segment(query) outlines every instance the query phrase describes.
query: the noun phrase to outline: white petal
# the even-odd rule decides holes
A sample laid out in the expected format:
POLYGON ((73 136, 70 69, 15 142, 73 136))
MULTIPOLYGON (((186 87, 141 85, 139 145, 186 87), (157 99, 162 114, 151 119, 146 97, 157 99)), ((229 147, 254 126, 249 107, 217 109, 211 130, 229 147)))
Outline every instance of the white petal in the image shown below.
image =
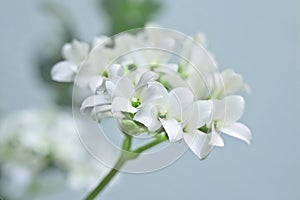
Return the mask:
POLYGON ((235 123, 230 126, 223 127, 220 131, 227 134, 231 136, 242 140, 249 144, 251 144, 250 143, 252 136, 251 132, 249 128, 243 124, 239 123, 235 123))
POLYGON ((160 119, 161 122, 169 138, 169 141, 172 142, 176 142, 182 139, 183 135, 182 128, 181 124, 179 123, 174 119, 167 119, 169 120, 160 119))
POLYGON ((76 84, 81 87, 83 88, 88 87, 91 78, 95 76, 99 76, 103 74, 103 73, 106 69, 106 67, 110 65, 114 58, 114 51, 109 48, 104 48, 106 49, 100 48, 95 48, 87 57, 84 61, 84 62, 80 63, 80 70, 79 74, 76 78, 76 84))
POLYGON ((157 117, 157 109, 154 107, 146 106, 148 107, 144 107, 135 114, 134 119, 134 120, 139 122, 145 125, 149 130, 150 131, 155 131, 161 127, 161 124, 157 117))
POLYGON ((190 73, 190 74, 186 80, 188 85, 191 87, 194 94, 198 100, 203 99, 207 99, 208 95, 209 97, 210 88, 212 88, 211 84, 209 81, 209 77, 200 75, 200 73, 193 69, 193 71, 188 73, 190 73))
POLYGON ((96 48, 95 47, 104 45, 111 44, 111 40, 110 37, 106 36, 107 35, 104 35, 96 37, 93 39, 92 48, 96 48))
POLYGON ((195 103, 197 104, 198 120, 197 127, 202 127, 202 126, 211 122, 212 113, 213 105, 212 101, 208 101, 202 100, 195 103))
POLYGON ((176 72, 177 72, 179 68, 178 64, 172 63, 167 63, 169 64, 164 64, 163 66, 172 70, 176 72))
POLYGON ((242 116, 244 112, 245 102, 243 96, 233 95, 231 96, 225 97, 225 106, 226 104, 225 113, 225 124, 230 124, 235 122, 239 120, 242 116))
POLYGON ((232 95, 232 96, 225 97, 224 99, 220 100, 214 100, 213 103, 213 114, 212 118, 215 120, 221 121, 220 122, 219 126, 222 126, 229 125, 239 120, 242 116, 244 112, 244 104, 245 106, 244 98, 240 96, 236 95, 232 95))
POLYGON ((107 92, 110 96, 111 97, 113 97, 113 92, 115 91, 116 85, 115 81, 111 80, 110 81, 106 81, 105 83, 105 87, 107 92))
POLYGON ((140 98, 142 102, 142 106, 149 104, 149 103, 159 99, 166 98, 168 97, 168 92, 165 87, 161 84, 157 82, 153 82, 149 83, 147 88, 141 88, 142 90, 140 93, 140 98))
POLYGON ((109 69, 109 74, 110 78, 113 78, 120 77, 124 75, 124 67, 122 65, 118 64, 116 64, 112 65, 109 69))
POLYGON ((194 100, 194 96, 192 92, 187 88, 183 87, 179 87, 174 89, 170 92, 170 95, 173 97, 170 97, 176 99, 183 108, 191 104, 194 100))
POLYGON ((230 95, 235 93, 239 91, 244 88, 245 84, 244 85, 243 79, 241 75, 236 73, 231 69, 226 69, 228 70, 224 70, 221 74, 222 79, 224 86, 224 91, 226 95, 230 95))
POLYGON ((212 131, 210 135, 211 139, 210 137, 210 144, 214 146, 224 147, 222 146, 224 146, 224 142, 222 138, 219 133, 215 130, 214 126, 212 126, 212 131))
POLYGON ((117 51, 118 51, 117 55, 121 55, 127 52, 135 41, 136 39, 134 35, 129 33, 121 33, 123 34, 119 34, 115 36, 114 37, 114 43, 117 48, 118 46, 117 51))
POLYGON ((132 84, 131 80, 126 77, 123 77, 115 81, 108 81, 106 82, 106 86, 107 90, 112 97, 123 97, 129 99, 131 98, 131 95, 133 95, 134 89, 133 82, 132 84))
POLYGON ((160 80, 167 83, 168 84, 173 88, 179 87, 183 87, 187 86, 187 83, 182 79, 178 73, 167 67, 159 67, 155 68, 155 70, 156 72, 161 73, 160 80))
POLYGON ((198 112, 197 105, 194 101, 190 106, 185 109, 183 113, 182 123, 184 127, 185 132, 192 132, 202 126, 198 126, 198 120, 200 113, 198 112))
POLYGON ((208 134, 202 132, 197 130, 191 133, 184 133, 183 137, 186 143, 193 152, 194 153, 201 159, 205 159, 213 149, 213 146, 209 144, 210 139, 208 135, 208 134))
POLYGON ((78 67, 78 66, 70 62, 66 61, 63 61, 58 63, 52 68, 51 75, 52 79, 56 81, 63 82, 69 82, 74 81, 78 67))
POLYGON ((133 113, 137 112, 137 109, 131 105, 131 102, 127 99, 123 97, 115 97, 112 103, 112 111, 115 112, 128 112, 133 113))
POLYGON ((82 111, 87 108, 92 107, 104 105, 110 105, 110 101, 108 100, 107 99, 104 95, 92 95, 94 96, 87 97, 83 102, 81 106, 81 109, 82 111))
POLYGON ((194 40, 199 43, 205 47, 207 47, 207 39, 205 35, 206 34, 201 33, 197 33, 194 37, 194 40))
POLYGON ((80 42, 76 40, 73 40, 72 43, 68 43, 63 46, 62 51, 63 56, 66 60, 70 61, 79 65, 86 57, 88 55, 89 51, 89 44, 88 44, 84 42, 80 42))
POLYGON ((159 75, 158 77, 158 74, 152 71, 148 71, 144 73, 143 73, 136 87, 138 88, 141 87, 145 86, 147 83, 152 82, 158 79, 159 75))
POLYGON ((94 107, 91 112, 91 115, 94 120, 99 122, 104 119, 107 118, 109 118, 113 116, 111 110, 111 105, 106 105, 102 106, 94 107))
MULTIPOLYGON (((150 24, 148 23, 145 28, 145 34, 148 40, 151 45, 155 45, 155 47, 163 49, 173 49, 176 43, 176 38, 175 34, 171 35, 168 35, 168 37, 165 37, 165 31, 158 26, 154 24, 150 24)), ((165 57, 168 57, 164 59, 161 58, 161 60, 165 60, 171 55, 165 54, 165 57)), ((163 51, 159 51, 156 53, 164 53, 163 51)))
POLYGON ((172 117, 175 117, 181 120, 183 117, 183 113, 184 113, 186 108, 193 103, 194 99, 194 95, 193 94, 188 88, 183 87, 179 87, 174 89, 169 93, 169 106, 168 115, 172 117))
POLYGON ((89 87, 93 93, 96 93, 97 89, 103 84, 104 80, 102 76, 94 76, 96 77, 91 77, 91 79, 89 83, 89 87))

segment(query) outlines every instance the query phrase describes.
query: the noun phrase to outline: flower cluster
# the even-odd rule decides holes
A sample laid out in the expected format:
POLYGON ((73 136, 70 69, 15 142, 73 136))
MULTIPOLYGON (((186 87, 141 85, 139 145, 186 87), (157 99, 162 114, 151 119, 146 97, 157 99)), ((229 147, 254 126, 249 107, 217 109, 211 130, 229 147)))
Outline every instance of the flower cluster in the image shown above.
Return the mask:
POLYGON ((244 97, 235 94, 243 90, 248 90, 248 86, 244 82, 242 77, 231 69, 219 72, 212 55, 203 48, 206 44, 205 36, 198 34, 194 38, 184 37, 168 30, 159 28, 152 25, 149 25, 135 33, 123 33, 110 38, 103 36, 96 38, 91 46, 86 43, 75 40, 71 43, 64 45, 62 52, 66 60, 58 63, 53 67, 52 76, 54 80, 62 82, 74 81, 77 86, 89 88, 93 94, 84 100, 81 107, 82 111, 90 108, 92 117, 98 121, 112 117, 116 118, 120 125, 120 129, 127 134, 133 135, 146 133, 151 134, 166 134, 170 143, 184 141, 200 159, 204 159, 211 151, 214 146, 224 146, 221 132, 249 143, 251 139, 251 131, 239 121, 244 111, 244 97), (173 55, 176 50, 180 55, 176 60, 173 55))
POLYGON ((79 189, 88 187, 96 183, 99 177, 103 175, 106 169, 89 156, 83 147, 81 147, 80 142, 73 127, 73 120, 70 114, 52 108, 48 110, 32 110, 30 109, 17 112, 1 120, 0 127, 0 174, 2 175, 0 183, 5 185, 6 190, 11 186, 15 194, 23 192, 22 196, 31 189, 42 176, 50 169, 55 169, 58 171, 63 172, 66 182, 62 184, 60 179, 60 185, 67 186, 73 189, 79 189), (85 162, 85 165, 80 164, 85 162))

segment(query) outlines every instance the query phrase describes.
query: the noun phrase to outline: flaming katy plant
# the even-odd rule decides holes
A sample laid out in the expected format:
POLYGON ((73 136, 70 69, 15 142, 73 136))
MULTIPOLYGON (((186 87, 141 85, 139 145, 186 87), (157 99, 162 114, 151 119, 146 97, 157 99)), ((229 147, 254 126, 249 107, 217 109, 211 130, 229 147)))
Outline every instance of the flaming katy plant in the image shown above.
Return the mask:
POLYGON ((93 119, 100 123, 107 118, 114 118, 118 123, 120 130, 125 134, 121 156, 111 171, 102 181, 85 199, 92 199, 97 196, 123 165, 126 161, 135 159, 145 151, 159 144, 167 142, 171 144, 183 141, 198 158, 202 159, 206 158, 215 146, 225 146, 221 134, 223 133, 250 143, 251 133, 249 129, 239 121, 244 111, 244 97, 235 94, 243 90, 249 90, 240 75, 230 69, 219 72, 212 55, 204 49, 206 42, 204 35, 199 34, 192 38, 186 36, 181 33, 167 29, 163 29, 153 25, 148 25, 143 29, 122 33, 110 38, 105 36, 97 37, 91 45, 76 40, 64 46, 62 52, 65 59, 54 66, 52 72, 52 78, 57 81, 64 82, 74 81, 76 86, 90 91, 91 95, 85 98, 81 106, 81 112, 89 110, 93 119), (153 136, 153 140, 136 149, 132 149, 132 139, 143 134, 153 136))

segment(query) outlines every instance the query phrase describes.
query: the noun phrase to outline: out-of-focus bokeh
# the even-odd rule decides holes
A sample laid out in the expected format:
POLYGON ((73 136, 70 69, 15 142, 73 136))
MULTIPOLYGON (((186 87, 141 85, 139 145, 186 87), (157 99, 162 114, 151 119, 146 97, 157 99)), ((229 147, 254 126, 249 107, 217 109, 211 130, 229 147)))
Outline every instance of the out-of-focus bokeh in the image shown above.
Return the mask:
MULTIPOLYGON (((245 80, 251 87, 252 93, 246 96, 246 113, 243 121, 247 122, 253 133, 253 143, 248 146, 234 139, 227 139, 224 149, 217 149, 204 161, 200 161, 189 151, 172 166, 156 172, 142 175, 120 174, 112 185, 106 189, 100 199, 112 200, 117 199, 179 199, 270 199, 275 200, 287 199, 296 200, 300 199, 299 183, 300 155, 300 137, 298 126, 300 107, 299 101, 300 69, 299 51, 300 43, 300 2, 296 0, 278 1, 280 0, 246 1, 231 0, 225 1, 213 0, 209 1, 135 0, 73 0, 52 0, 46 1, 32 0, 22 1, 12 0, 2 2, 0 8, 0 56, 1 60, 0 75, 0 106, 1 126, 5 133, 12 132, 21 138, 16 132, 23 131, 29 134, 48 129, 40 127, 42 123, 39 116, 68 115, 69 111, 71 88, 70 84, 58 84, 50 80, 49 74, 52 65, 61 59, 60 50, 63 44, 75 38, 90 42, 94 36, 104 34, 112 35, 127 29, 143 26, 146 21, 153 21, 164 27, 174 29, 190 35, 202 32, 207 36, 209 49, 215 55, 220 68, 231 67, 243 75, 245 80), (29 127, 34 119, 38 122, 32 133, 29 127), (34 115, 27 114, 30 109, 34 115)), ((20 199, 80 199, 81 195, 87 192, 87 188, 65 190, 67 184, 62 182, 68 174, 63 171, 69 169, 57 159, 50 157, 58 169, 49 180, 49 171, 40 178, 35 178, 43 193, 36 196, 28 196, 20 199), (50 183, 56 182, 62 183, 53 189, 50 183)), ((28 171, 23 161, 18 174, 10 174, 14 166, 3 155, 2 144, 0 155, 1 167, 5 169, 0 176, 0 198, 10 199, 16 197, 15 190, 6 188, 13 183, 12 188, 17 187, 27 181, 28 171)), ((16 143, 21 149, 28 144, 34 144, 35 140, 21 140, 16 143)), ((37 162, 46 163, 48 153, 38 156, 37 162)), ((100 172, 95 176, 101 176, 106 167, 99 166, 100 172)), ((0 146, 4 140, 8 137, 0 137, 0 146)), ((51 152, 50 147, 44 152, 51 152)), ((18 154, 21 159, 27 158, 18 154)), ((45 138, 39 140, 39 145, 45 138)), ((53 140, 53 144, 60 145, 53 140)), ((81 147, 82 152, 86 151, 81 147)))

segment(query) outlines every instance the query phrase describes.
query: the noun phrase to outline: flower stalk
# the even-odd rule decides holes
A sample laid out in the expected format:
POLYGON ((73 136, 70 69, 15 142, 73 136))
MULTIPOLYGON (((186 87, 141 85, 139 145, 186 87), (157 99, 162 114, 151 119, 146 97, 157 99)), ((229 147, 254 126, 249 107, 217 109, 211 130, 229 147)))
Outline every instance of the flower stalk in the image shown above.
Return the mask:
POLYGON ((110 182, 119 171, 119 170, 127 161, 135 159, 143 152, 155 146, 168 140, 168 139, 165 134, 158 134, 155 140, 140 147, 134 150, 131 150, 132 138, 132 136, 128 135, 126 135, 125 140, 124 138, 122 149, 123 149, 122 153, 117 162, 115 165, 99 184, 88 194, 84 200, 92 200, 102 192, 103 190, 110 182))

